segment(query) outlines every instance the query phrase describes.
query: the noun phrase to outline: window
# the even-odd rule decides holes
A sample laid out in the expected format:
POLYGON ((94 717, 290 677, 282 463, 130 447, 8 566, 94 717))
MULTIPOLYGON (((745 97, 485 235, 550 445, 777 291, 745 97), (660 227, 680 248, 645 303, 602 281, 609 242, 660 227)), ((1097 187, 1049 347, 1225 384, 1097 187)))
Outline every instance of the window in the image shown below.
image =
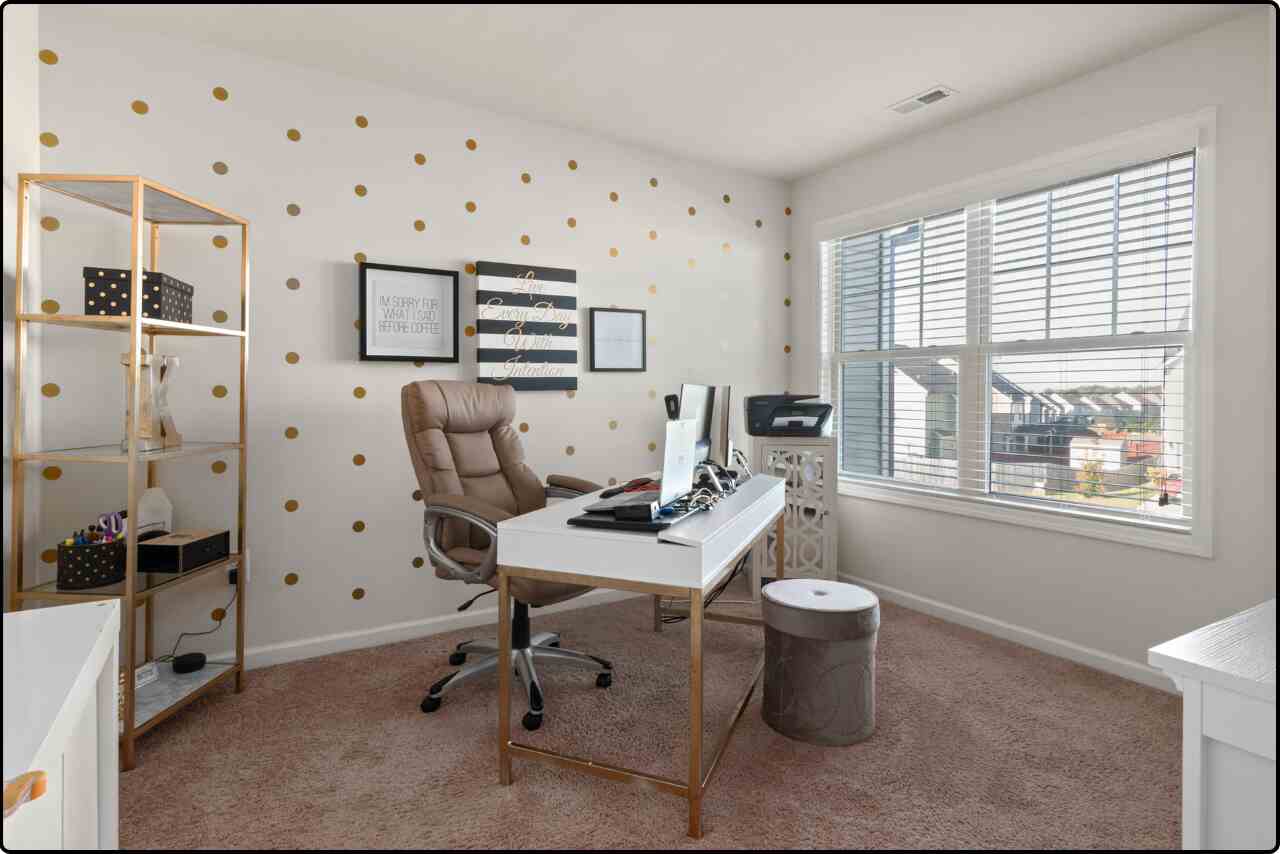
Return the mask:
POLYGON ((956 209, 821 243, 822 374, 837 413, 840 471, 845 480, 932 492, 1189 531, 1194 520, 1184 361, 1196 344, 1191 322, 1196 160, 1192 151, 1009 197, 979 200, 956 209))

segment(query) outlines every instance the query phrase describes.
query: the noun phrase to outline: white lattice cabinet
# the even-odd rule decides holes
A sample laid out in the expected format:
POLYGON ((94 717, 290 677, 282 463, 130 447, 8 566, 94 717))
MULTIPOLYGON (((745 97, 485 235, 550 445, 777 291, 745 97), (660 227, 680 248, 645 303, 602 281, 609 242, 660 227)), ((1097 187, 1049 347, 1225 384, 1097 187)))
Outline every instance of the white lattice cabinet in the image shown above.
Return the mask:
MULTIPOLYGON (((799 438, 783 437, 752 437, 752 472, 781 477, 786 483, 785 529, 784 546, 785 555, 784 576, 836 580, 837 516, 835 512, 836 492, 836 448, 832 437, 799 438)), ((771 531, 765 543, 755 549, 752 558, 752 598, 758 602, 762 578, 774 578, 776 562, 773 535, 771 531)))

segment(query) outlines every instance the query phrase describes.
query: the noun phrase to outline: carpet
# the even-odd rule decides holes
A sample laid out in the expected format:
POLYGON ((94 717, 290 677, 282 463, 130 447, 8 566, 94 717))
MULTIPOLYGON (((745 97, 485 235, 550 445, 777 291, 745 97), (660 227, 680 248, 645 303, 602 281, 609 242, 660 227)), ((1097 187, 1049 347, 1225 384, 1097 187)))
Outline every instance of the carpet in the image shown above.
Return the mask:
MULTIPOLYGON (((456 642, 485 633, 469 630, 250 671, 244 694, 218 689, 138 740, 138 768, 121 776, 121 845, 130 848, 1175 848, 1180 846, 1180 698, 885 602, 879 636, 876 734, 856 746, 825 748, 789 740, 762 723, 758 695, 747 709, 704 800, 702 841, 685 837, 686 803, 677 797, 515 758, 513 787, 497 785, 495 679, 462 687, 430 717, 417 709, 428 685, 449 670, 445 658, 456 642)), ((610 658, 617 668, 612 688, 598 689, 591 672, 543 665, 548 718, 536 734, 519 729, 524 694, 514 682, 513 726, 519 740, 670 777, 686 776, 687 628, 681 623, 654 634, 648 598, 535 617, 533 629, 561 631, 564 646, 610 658)), ((705 734, 708 756, 763 647, 759 628, 705 621, 705 734)))

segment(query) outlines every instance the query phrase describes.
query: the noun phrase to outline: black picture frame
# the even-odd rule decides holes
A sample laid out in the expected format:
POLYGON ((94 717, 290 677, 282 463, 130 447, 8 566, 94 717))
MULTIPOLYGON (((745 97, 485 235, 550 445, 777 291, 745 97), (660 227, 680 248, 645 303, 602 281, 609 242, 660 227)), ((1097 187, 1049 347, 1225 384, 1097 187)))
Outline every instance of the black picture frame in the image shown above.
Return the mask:
POLYGON ((591 307, 589 311, 589 367, 592 372, 647 372, 647 314, 645 310, 591 307), (597 320, 597 314, 638 315, 640 324, 640 361, 638 366, 632 367, 598 367, 597 320))
POLYGON ((460 359, 459 273, 455 270, 443 270, 366 262, 359 262, 359 357, 361 361, 458 363, 460 359), (452 354, 445 356, 427 353, 386 355, 373 354, 369 352, 368 279, 368 272, 378 270, 451 278, 452 354))

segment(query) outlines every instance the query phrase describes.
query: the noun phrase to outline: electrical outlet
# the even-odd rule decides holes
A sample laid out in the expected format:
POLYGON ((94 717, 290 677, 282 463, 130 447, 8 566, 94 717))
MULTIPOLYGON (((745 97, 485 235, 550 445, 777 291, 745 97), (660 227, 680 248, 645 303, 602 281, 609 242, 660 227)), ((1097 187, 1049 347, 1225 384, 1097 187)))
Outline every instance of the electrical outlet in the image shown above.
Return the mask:
POLYGON ((228 581, 229 585, 235 586, 237 582, 238 567, 232 567, 228 569, 228 581))

